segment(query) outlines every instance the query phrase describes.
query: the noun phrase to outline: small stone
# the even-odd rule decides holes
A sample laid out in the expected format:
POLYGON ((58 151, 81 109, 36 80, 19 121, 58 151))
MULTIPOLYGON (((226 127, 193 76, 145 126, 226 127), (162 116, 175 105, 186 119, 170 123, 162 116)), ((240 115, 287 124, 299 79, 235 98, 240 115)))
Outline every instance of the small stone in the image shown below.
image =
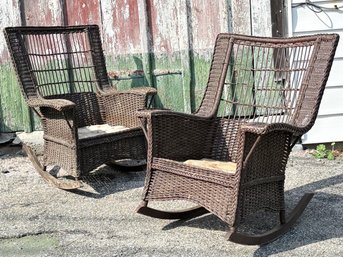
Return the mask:
POLYGON ((0 144, 5 144, 14 140, 15 137, 15 133, 0 133, 0 144))
POLYGON ((13 141, 12 140, 12 145, 20 145, 22 143, 19 137, 17 135, 13 141))

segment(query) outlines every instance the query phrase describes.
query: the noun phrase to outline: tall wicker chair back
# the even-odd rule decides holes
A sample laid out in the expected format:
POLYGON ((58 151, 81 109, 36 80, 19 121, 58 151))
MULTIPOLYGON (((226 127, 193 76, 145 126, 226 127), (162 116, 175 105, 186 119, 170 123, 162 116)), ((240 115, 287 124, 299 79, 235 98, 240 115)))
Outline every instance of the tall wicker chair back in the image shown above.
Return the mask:
POLYGON ((263 244, 273 240, 288 230, 305 208, 314 194, 306 194, 292 212, 286 218, 284 196, 285 168, 291 150, 300 137, 313 126, 332 64, 336 47, 339 39, 337 34, 308 36, 289 38, 268 38, 228 34, 219 34, 216 40, 207 86, 200 107, 194 114, 186 114, 163 110, 148 110, 139 112, 148 142, 147 176, 144 189, 143 200, 137 211, 148 216, 169 219, 179 219, 195 217, 210 212, 229 225, 228 240, 244 244, 263 244), (187 200, 200 206, 176 212, 161 211, 148 206, 151 200, 187 200), (260 233, 249 233, 241 229, 247 223, 249 232, 250 220, 259 223, 273 220, 265 217, 269 212, 276 220, 275 226, 260 233))
POLYGON ((146 146, 143 132, 139 126, 139 121, 136 116, 136 110, 145 108, 148 100, 156 91, 152 88, 142 87, 124 91, 117 91, 110 82, 107 74, 98 25, 88 25, 86 26, 47 27, 8 27, 4 31, 8 46, 17 75, 22 94, 28 105, 37 113, 41 120, 44 133, 44 150, 43 163, 40 163, 30 148, 25 146, 27 152, 38 172, 52 185, 66 189, 77 188, 81 184, 76 180, 60 180, 52 176, 46 170, 47 165, 58 165, 66 171, 65 175, 78 178, 105 163, 110 163, 114 160, 130 158, 135 159, 146 159, 146 146))

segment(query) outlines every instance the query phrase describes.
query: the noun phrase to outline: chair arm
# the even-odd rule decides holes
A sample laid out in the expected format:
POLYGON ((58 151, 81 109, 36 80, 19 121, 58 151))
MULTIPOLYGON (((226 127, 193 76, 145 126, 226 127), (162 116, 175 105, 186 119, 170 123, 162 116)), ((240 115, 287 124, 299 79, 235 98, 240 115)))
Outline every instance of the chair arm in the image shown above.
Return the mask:
POLYGON ((106 123, 113 125, 122 125, 131 128, 139 127, 140 125, 139 121, 136 115, 136 113, 138 110, 146 108, 148 101, 148 95, 152 95, 156 93, 156 90, 153 88, 137 88, 125 91, 108 93, 100 94, 99 98, 101 99, 102 104, 106 123))
POLYGON ((58 111, 64 111, 69 109, 73 109, 75 107, 75 103, 72 102, 68 100, 62 99, 50 99, 38 98, 34 98, 36 99, 31 99, 27 100, 27 104, 31 107, 43 107, 52 108, 58 111))
POLYGON ((275 123, 271 124, 256 122, 252 123, 247 123, 242 125, 241 127, 241 131, 244 132, 248 132, 259 135, 263 135, 274 131, 282 131, 289 132, 295 135, 301 135, 307 132, 309 128, 305 127, 300 127, 288 124, 289 123, 275 123))
POLYGON ((178 112, 173 111, 169 109, 141 109, 137 111, 137 116, 140 118, 147 118, 161 116, 167 115, 165 116, 179 117, 179 118, 187 120, 188 119, 196 121, 208 121, 212 120, 211 118, 207 117, 200 116, 193 114, 184 113, 178 112))
POLYGON ((57 143, 70 146, 76 144, 77 136, 77 127, 75 119, 75 104, 71 101, 64 99, 49 99, 38 98, 34 99, 29 99, 27 102, 29 106, 35 108, 39 108, 38 112, 41 116, 41 120, 43 125, 44 133, 44 139, 57 143))
POLYGON ((288 157, 291 150, 292 140, 293 136, 300 136, 304 130, 295 126, 283 123, 265 124, 267 123, 249 123, 245 124, 242 124, 237 139, 239 144, 237 150, 236 161, 241 171, 244 170, 241 186, 247 191, 251 187, 255 187, 259 185, 274 185, 272 183, 277 186, 282 185, 285 178, 285 174, 284 172, 288 157))
POLYGON ((204 153, 209 146, 207 148, 206 140, 209 135, 212 122, 211 119, 188 114, 175 112, 168 110, 142 110, 137 113, 143 124, 148 143, 148 147, 152 154, 152 157, 165 158, 180 161, 191 159, 203 158, 204 153))

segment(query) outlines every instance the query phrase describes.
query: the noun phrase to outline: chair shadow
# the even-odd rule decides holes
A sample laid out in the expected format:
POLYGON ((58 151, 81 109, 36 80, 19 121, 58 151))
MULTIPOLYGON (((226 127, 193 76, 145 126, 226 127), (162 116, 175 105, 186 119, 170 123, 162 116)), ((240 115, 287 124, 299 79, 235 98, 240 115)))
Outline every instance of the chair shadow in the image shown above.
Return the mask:
POLYGON ((343 218, 343 196, 339 194, 320 192, 317 191, 330 186, 334 186, 343 183, 343 175, 339 175, 318 181, 299 187, 298 187, 286 192, 286 201, 290 202, 291 200, 300 195, 307 192, 316 192, 310 203, 305 210, 298 223, 284 236, 267 245, 260 246, 255 252, 253 256, 268 256, 287 251, 318 242, 336 238, 343 238, 343 218))
POLYGON ((68 191, 79 195, 88 197, 98 199, 102 198, 106 196, 131 189, 143 187, 144 183, 145 171, 120 171, 122 170, 112 168, 106 165, 103 165, 90 174, 84 176, 83 175, 81 179, 83 186, 79 189, 68 190, 68 191))
MULTIPOLYGON (((293 208, 304 194, 310 192, 316 192, 313 198, 296 224, 284 235, 269 244, 260 246, 255 252, 253 256, 266 256, 291 250, 300 247, 314 243, 330 239, 343 237, 343 207, 343 196, 339 194, 328 193, 317 191, 325 188, 343 183, 343 174, 321 180, 295 188, 285 192, 285 199, 287 206, 287 214, 293 208)), ((227 231, 228 227, 227 224, 214 215, 210 214, 205 216, 200 217, 189 220, 178 220, 170 223, 163 228, 163 230, 168 230, 183 226, 196 227, 196 228, 221 231, 227 231)))

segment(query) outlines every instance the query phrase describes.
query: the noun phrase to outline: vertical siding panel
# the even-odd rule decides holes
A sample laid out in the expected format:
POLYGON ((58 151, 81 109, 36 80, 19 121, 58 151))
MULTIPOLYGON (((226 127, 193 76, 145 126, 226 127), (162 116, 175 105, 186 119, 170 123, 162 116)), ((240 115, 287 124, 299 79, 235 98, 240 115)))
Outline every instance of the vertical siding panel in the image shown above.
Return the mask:
MULTIPOLYGON (((30 131, 30 118, 28 109, 25 104, 23 99, 21 96, 17 80, 13 67, 11 63, 5 40, 3 33, 0 33, 0 106, 0 132, 7 132, 21 130, 25 129, 30 131)), ((10 0, 2 0, 0 3, 0 26, 1 32, 5 27, 12 26, 17 26, 21 25, 20 14, 20 7, 18 1, 10 0)))
POLYGON ((220 1, 213 1, 197 0, 195 1, 191 1, 191 14, 192 38, 192 61, 193 65, 192 78, 192 86, 191 90, 192 100, 192 111, 195 111, 198 107, 202 99, 208 78, 210 63, 212 58, 213 48, 217 34, 223 32, 229 32, 229 16, 230 14, 227 1, 222 0, 220 1))
POLYGON ((150 50, 151 48, 150 34, 148 16, 148 12, 147 7, 146 0, 138 0, 137 4, 138 4, 139 21, 140 35, 141 35, 140 40, 141 47, 142 53, 142 67, 145 73, 146 82, 145 85, 155 86, 153 83, 153 76, 151 66, 151 56, 152 54, 150 50))
POLYGON ((138 11, 138 0, 118 0, 114 1, 108 0, 102 0, 101 4, 104 27, 104 46, 108 52, 112 54, 116 54, 120 53, 125 54, 136 53, 141 51, 141 44, 140 40, 141 36, 140 27, 140 19, 138 11))
POLYGON ((232 1, 232 28, 234 33, 245 34, 250 36, 252 32, 251 27, 251 13, 250 4, 251 0, 235 0, 237 1, 232 1))
POLYGON ((151 66, 153 70, 154 77, 153 82, 155 84, 158 91, 158 97, 157 102, 159 106, 172 109, 178 111, 184 111, 188 109, 184 104, 183 83, 182 76, 183 74, 180 53, 180 38, 186 36, 181 34, 180 28, 178 24, 180 21, 180 15, 181 1, 167 1, 147 0, 147 6, 151 36, 151 49, 153 53, 152 58, 151 66))
MULTIPOLYGON (((0 1, 0 26, 1 32, 5 27, 12 26, 18 26, 21 24, 20 19, 19 5, 18 1, 10 0, 4 0, 0 1)), ((10 57, 7 48, 6 42, 3 33, 0 33, 0 64, 6 63, 10 62, 10 57)))
POLYGON ((62 8, 60 0, 34 0, 36 1, 28 0, 22 0, 22 11, 26 12, 22 15, 24 19, 23 21, 23 25, 34 26, 63 25, 63 17, 62 8))
POLYGON ((179 16, 181 21, 178 24, 178 28, 180 36, 180 56, 181 60, 182 78, 183 102, 183 111, 189 113, 191 112, 191 70, 192 70, 190 57, 190 45, 192 42, 190 35, 191 30, 190 25, 191 27, 190 21, 188 17, 190 10, 190 1, 182 1, 181 3, 179 16))
POLYGON ((148 62, 147 42, 145 42, 147 24, 141 24, 141 15, 144 23, 144 17, 146 14, 144 3, 140 3, 143 1, 131 0, 120 0, 114 1, 106 0, 102 0, 101 4, 103 21, 103 28, 104 48, 107 61, 107 65, 110 75, 110 76, 118 78, 115 83, 118 89, 123 89, 150 84, 146 68, 147 68, 148 62), (142 73, 144 69, 145 74, 142 73))
POLYGON ((251 13, 252 35, 259 36, 272 36, 272 32, 271 13, 271 5, 270 0, 255 0, 253 4, 251 6, 251 13))
POLYGON ((100 0, 64 0, 65 2, 65 15, 67 23, 67 25, 75 25, 92 24, 96 24, 101 25, 100 4, 100 0))
POLYGON ((197 0, 192 2, 192 19, 193 27, 194 43, 194 47, 199 50, 204 50, 207 52, 208 48, 214 45, 214 42, 218 33, 223 32, 227 32, 227 29, 225 16, 225 11, 221 9, 223 0, 219 1, 212 1, 197 0))

